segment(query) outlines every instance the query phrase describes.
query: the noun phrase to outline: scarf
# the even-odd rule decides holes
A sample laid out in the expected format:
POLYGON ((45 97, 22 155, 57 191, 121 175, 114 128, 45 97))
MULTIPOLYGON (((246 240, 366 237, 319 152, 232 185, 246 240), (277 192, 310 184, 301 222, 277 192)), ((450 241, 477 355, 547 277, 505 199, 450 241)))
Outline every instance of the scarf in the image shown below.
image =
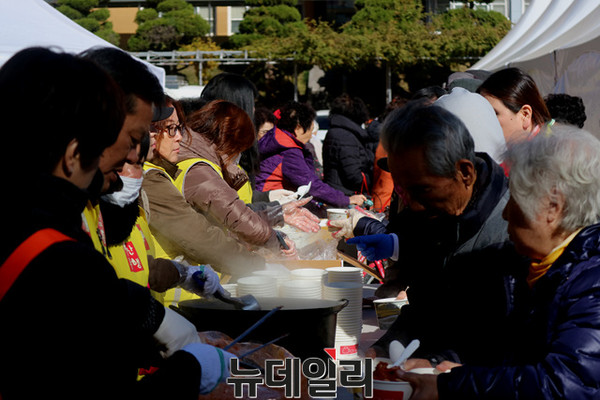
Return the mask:
POLYGON ((579 228, 568 237, 558 246, 553 249, 549 254, 542 259, 539 263, 535 262, 531 262, 528 275, 526 279, 529 287, 532 288, 535 283, 546 273, 553 264, 563 253, 565 249, 569 244, 581 230, 583 228, 579 228))

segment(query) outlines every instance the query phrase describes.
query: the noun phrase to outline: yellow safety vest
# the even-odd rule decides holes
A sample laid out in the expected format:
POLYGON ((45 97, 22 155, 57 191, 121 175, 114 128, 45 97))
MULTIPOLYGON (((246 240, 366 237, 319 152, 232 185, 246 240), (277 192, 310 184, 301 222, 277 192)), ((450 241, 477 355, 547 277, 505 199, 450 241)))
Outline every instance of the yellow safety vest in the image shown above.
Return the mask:
POLYGON ((95 249, 105 256, 110 262, 111 256, 107 246, 104 226, 99 204, 93 204, 89 199, 82 213, 82 228, 90 237, 93 243, 95 249))
MULTIPOLYGON (((168 291, 161 293, 153 292, 154 297, 167 307, 171 305, 177 305, 179 301, 202 298, 201 297, 178 287, 167 290, 168 291)), ((170 254, 162 247, 157 239, 151 234, 150 234, 153 244, 156 258, 173 259, 181 255, 178 254, 170 254)), ((170 180, 175 186, 177 186, 175 182, 165 170, 165 169, 146 161, 143 166, 144 171, 148 171, 153 169, 163 171, 170 180)), ((178 187, 180 191, 182 190, 178 187)))
POLYGON ((114 268, 119 278, 125 278, 147 287, 149 278, 148 255, 154 256, 154 244, 151 235, 145 212, 140 206, 140 214, 138 217, 129 237, 120 245, 113 245, 108 247, 113 258, 110 261, 114 268))
MULTIPOLYGON (((209 160, 202 158, 190 158, 182 161, 177 164, 179 168, 183 171, 177 178, 175 181, 175 183, 180 192, 183 194, 183 186, 185 178, 190 168, 196 164, 201 162, 209 165, 218 173, 221 178, 223 178, 222 170, 220 166, 209 160)), ((250 204, 252 201, 252 189, 251 185, 248 180, 237 192, 240 199, 246 204, 250 204)), ((241 170, 245 172, 242 168, 238 166, 241 170)))

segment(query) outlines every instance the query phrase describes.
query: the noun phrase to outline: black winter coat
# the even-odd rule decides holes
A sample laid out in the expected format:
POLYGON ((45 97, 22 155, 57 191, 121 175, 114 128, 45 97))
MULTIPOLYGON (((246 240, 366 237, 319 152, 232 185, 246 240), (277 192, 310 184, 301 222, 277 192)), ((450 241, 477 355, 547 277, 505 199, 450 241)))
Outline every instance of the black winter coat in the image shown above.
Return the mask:
POLYGON ((532 306, 526 323, 518 328, 518 341, 513 344, 512 352, 507 352, 506 361, 502 366, 489 368, 466 365, 438 377, 439 400, 449 399, 600 399, 600 224, 589 227, 580 232, 545 274, 532 288, 532 306))
POLYGON ((367 194, 372 185, 372 176, 374 164, 374 150, 377 146, 378 140, 375 131, 369 133, 347 117, 336 114, 330 116, 331 124, 323 143, 323 158, 324 182, 341 191, 348 196, 358 193, 367 194))
POLYGON ((193 356, 185 352, 178 352, 162 363, 152 337, 164 317, 164 307, 151 297, 147 289, 130 281, 118 279, 113 268, 101 254, 94 249, 91 241, 81 228, 81 213, 87 201, 87 194, 63 179, 48 177, 31 183, 32 193, 0 211, 3 221, 13 221, 3 226, 6 231, 0 249, 0 263, 4 262, 17 246, 35 232, 44 228, 53 228, 76 240, 53 244, 31 261, 0 302, 0 341, 2 348, 0 359, 0 393, 3 399, 59 398, 64 399, 97 398, 162 399, 171 397, 186 398, 197 398, 200 382, 200 366, 193 356), (159 365, 159 372, 137 382, 137 368, 159 365))

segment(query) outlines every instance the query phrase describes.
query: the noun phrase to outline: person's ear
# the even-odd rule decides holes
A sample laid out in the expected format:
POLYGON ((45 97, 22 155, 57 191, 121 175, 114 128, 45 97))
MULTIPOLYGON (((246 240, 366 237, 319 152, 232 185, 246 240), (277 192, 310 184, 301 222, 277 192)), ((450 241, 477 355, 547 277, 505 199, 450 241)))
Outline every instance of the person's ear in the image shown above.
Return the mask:
POLYGON ((526 104, 522 106, 518 113, 522 120, 522 126, 523 130, 528 131, 532 129, 533 121, 533 112, 532 107, 526 104))
POLYGON ((294 133, 297 138, 305 133, 305 130, 300 126, 302 125, 298 124, 295 129, 294 133))
POLYGON ((79 169, 80 161, 79 144, 77 139, 72 139, 68 144, 61 162, 63 171, 66 177, 70 177, 75 172, 78 167, 79 169))
POLYGON ((547 206, 545 211, 546 221, 549 225, 550 224, 558 225, 562 219, 565 203, 565 198, 563 194, 559 192, 554 188, 551 193, 547 198, 547 206))
POLYGON ((476 180, 476 172, 474 164, 470 161, 466 159, 460 159, 456 164, 457 176, 460 182, 467 188, 473 186, 476 180))

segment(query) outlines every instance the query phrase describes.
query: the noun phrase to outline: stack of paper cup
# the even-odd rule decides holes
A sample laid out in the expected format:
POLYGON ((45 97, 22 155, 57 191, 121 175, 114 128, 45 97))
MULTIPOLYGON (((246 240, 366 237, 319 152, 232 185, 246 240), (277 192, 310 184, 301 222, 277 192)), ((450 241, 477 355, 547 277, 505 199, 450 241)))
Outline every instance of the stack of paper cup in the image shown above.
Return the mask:
POLYGON ((362 329, 362 283, 358 282, 327 282, 323 287, 323 299, 334 300, 347 299, 350 303, 337 314, 335 345, 338 358, 343 359, 350 359, 358 357, 358 346, 362 329))
POLYGON ((278 297, 277 281, 275 278, 267 276, 248 276, 237 280, 237 295, 240 297, 248 294, 252 294, 256 297, 278 297))
POLYGON ((237 294, 237 284, 235 283, 231 284, 223 284, 222 286, 226 291, 230 293, 231 297, 238 297, 237 294))
POLYGON ((326 269, 328 276, 327 278, 328 282, 350 282, 363 283, 362 270, 361 268, 353 267, 332 267, 326 269))
POLYGON ((281 297, 296 298, 305 298, 322 299, 322 284, 319 280, 298 279, 296 280, 289 280, 284 282, 280 285, 279 292, 281 297))

